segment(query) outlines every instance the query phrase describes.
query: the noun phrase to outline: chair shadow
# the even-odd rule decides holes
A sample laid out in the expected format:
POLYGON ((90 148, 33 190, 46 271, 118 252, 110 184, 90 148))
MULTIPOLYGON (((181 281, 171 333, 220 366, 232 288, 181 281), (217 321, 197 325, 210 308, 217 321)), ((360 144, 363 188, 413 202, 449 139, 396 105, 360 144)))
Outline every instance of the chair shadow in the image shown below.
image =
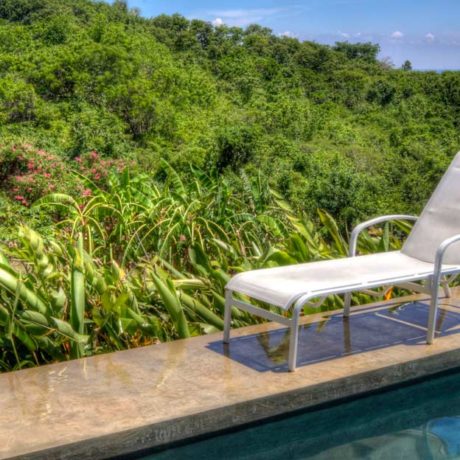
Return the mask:
MULTIPOLYGON (((426 343, 426 326, 428 322, 428 305, 420 302, 416 302, 379 310, 371 308, 352 315, 350 318, 344 318, 342 313, 333 315, 321 321, 301 326, 299 336, 297 368, 322 361, 332 360, 345 356, 393 346, 397 344, 416 345, 426 343)), ((232 338, 228 346, 219 340, 208 344, 207 348, 260 372, 283 372, 287 370, 287 363, 290 333, 289 328, 283 328, 272 331, 232 338)), ((436 326, 436 336, 444 336, 460 333, 460 313, 440 309, 436 326)))

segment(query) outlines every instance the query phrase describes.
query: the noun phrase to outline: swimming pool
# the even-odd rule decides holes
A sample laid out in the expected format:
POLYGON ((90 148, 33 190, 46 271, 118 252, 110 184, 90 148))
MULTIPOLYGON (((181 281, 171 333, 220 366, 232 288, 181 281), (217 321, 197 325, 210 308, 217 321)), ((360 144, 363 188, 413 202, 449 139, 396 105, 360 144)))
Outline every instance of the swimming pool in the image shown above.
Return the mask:
POLYGON ((143 458, 143 460, 220 459, 242 459, 266 460, 277 459, 352 460, 371 459, 387 460, 412 459, 431 460, 460 458, 460 370, 425 381, 347 401, 331 406, 292 415, 282 419, 268 422, 160 451, 143 458))

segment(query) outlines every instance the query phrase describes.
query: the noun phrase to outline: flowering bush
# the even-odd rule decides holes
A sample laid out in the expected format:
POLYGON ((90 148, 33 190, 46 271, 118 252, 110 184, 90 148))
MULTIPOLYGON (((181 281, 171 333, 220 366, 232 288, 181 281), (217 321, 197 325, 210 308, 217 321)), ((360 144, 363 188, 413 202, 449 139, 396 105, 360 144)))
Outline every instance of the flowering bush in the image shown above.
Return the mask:
POLYGON ((67 193, 76 196, 89 197, 92 193, 89 183, 105 189, 109 172, 115 170, 120 172, 126 168, 126 161, 102 158, 96 151, 88 153, 67 161, 58 155, 36 148, 29 144, 23 144, 4 148, 0 150, 0 177, 1 183, 0 187, 4 189, 12 199, 23 205, 28 206, 40 197, 53 192, 67 193))
POLYGON ((103 158, 95 151, 76 157, 73 161, 75 163, 71 166, 82 175, 103 188, 106 182, 109 172, 116 170, 117 172, 121 172, 125 169, 127 165, 125 161, 118 159, 103 158))

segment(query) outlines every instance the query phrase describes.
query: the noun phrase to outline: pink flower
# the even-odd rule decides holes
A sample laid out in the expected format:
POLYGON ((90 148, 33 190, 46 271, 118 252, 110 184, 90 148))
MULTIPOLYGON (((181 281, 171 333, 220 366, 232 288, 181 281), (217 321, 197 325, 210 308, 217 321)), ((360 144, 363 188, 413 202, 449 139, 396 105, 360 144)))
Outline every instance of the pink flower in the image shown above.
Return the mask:
POLYGON ((80 163, 82 162, 82 160, 80 156, 79 156, 75 158, 75 162, 80 163))
POLYGON ((28 204, 28 203, 25 197, 21 195, 16 195, 14 198, 14 199, 22 204, 22 205, 27 206, 28 204))
POLYGON ((92 151, 91 153, 90 151, 90 157, 92 160, 96 160, 99 156, 97 152, 96 151, 92 151))
POLYGON ((87 197, 91 196, 92 192, 90 188, 89 190, 88 188, 84 190, 83 189, 82 195, 83 197, 87 197))

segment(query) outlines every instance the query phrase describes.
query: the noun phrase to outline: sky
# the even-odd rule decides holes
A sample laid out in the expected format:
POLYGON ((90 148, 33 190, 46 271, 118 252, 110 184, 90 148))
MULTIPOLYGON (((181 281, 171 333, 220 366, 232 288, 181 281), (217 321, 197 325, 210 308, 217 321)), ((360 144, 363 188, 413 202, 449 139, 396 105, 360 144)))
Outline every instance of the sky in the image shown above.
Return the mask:
POLYGON ((223 24, 245 27, 253 22, 272 29, 278 35, 288 35, 303 40, 313 40, 320 43, 332 44, 339 41, 380 43, 381 49, 380 59, 388 58, 398 67, 407 59, 411 61, 414 69, 460 70, 460 0, 264 0, 192 0, 128 0, 129 6, 139 8, 143 16, 150 17, 164 13, 168 14, 179 13, 190 19, 195 18, 212 22, 216 25, 223 24))

